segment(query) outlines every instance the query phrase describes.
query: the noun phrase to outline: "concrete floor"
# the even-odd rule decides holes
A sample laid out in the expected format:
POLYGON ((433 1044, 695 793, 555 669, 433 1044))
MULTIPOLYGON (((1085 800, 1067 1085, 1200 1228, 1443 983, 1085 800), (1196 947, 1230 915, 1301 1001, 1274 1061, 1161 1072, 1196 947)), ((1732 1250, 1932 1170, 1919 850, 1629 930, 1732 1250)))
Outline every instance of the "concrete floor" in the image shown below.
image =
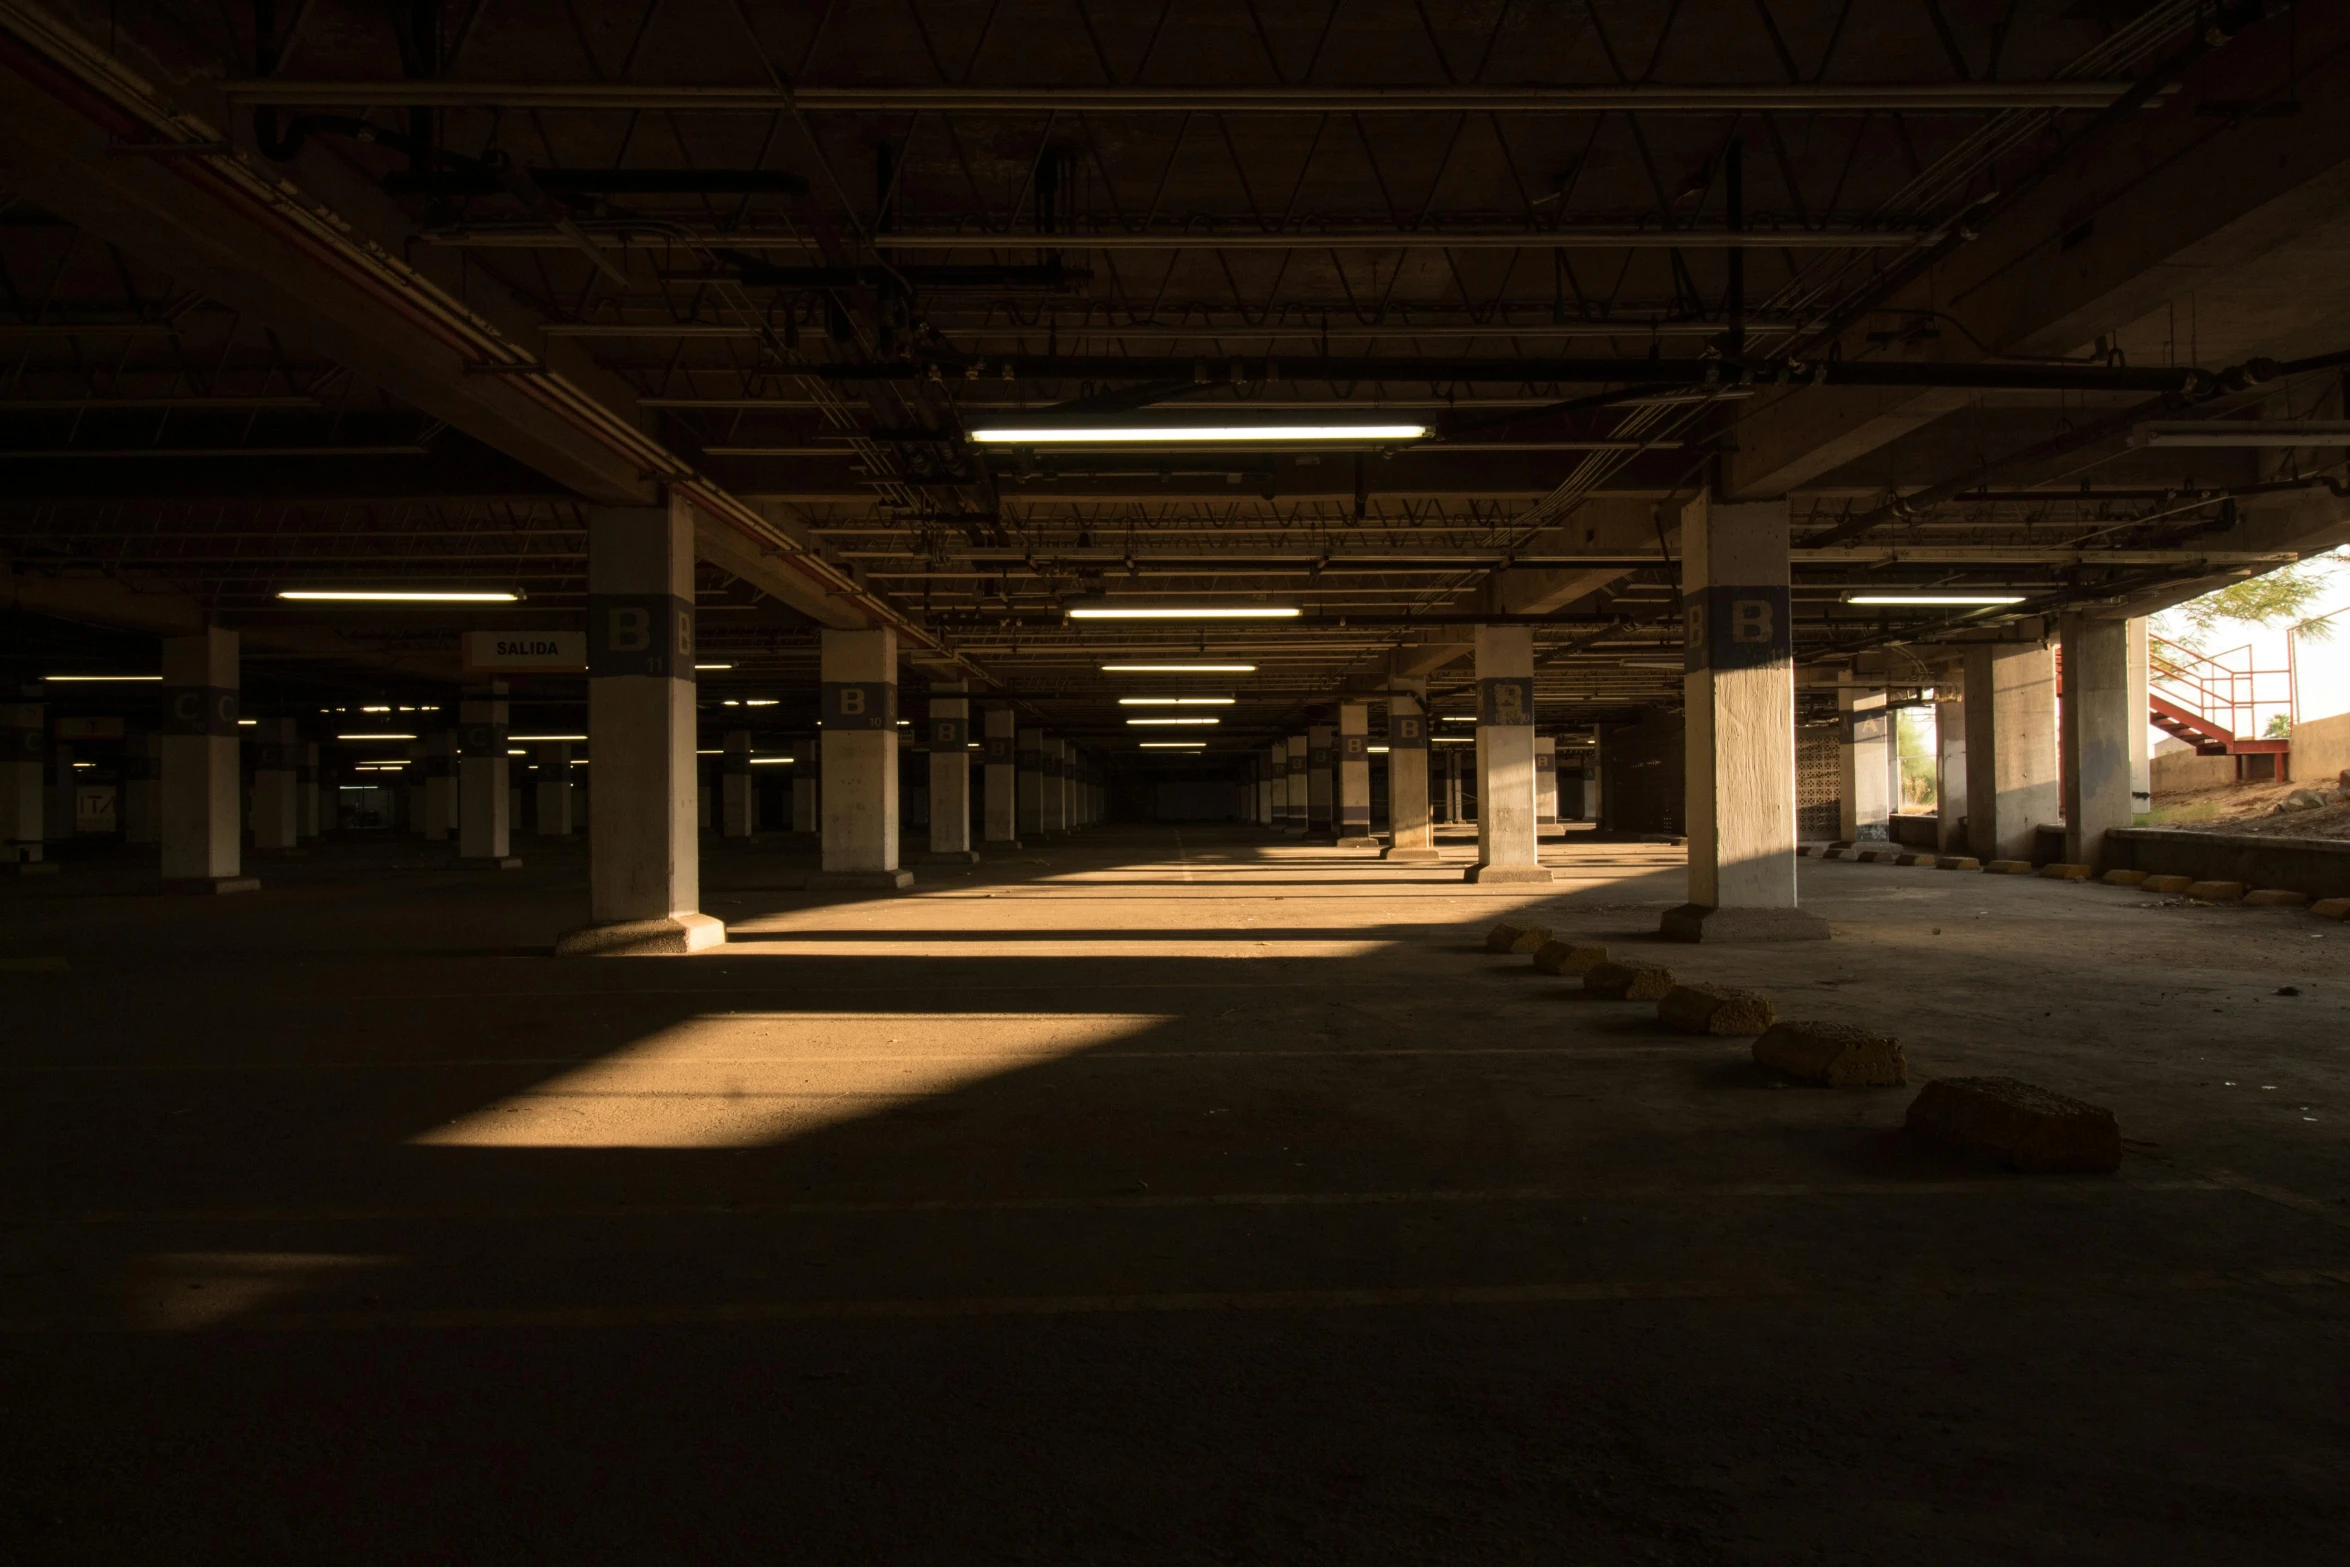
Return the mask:
POLYGON ((749 1558, 839 1562, 2337 1562, 2350 1524, 2350 930, 2295 911, 2171 907, 2109 887, 1806 861, 1803 896, 1836 924, 1831 944, 1670 949, 1643 936, 1682 892, 1679 849, 1579 840, 1545 850, 1562 879, 1542 897, 1462 886, 1457 869, 1403 870, 1242 830, 1103 829, 868 900, 799 894, 790 853, 712 845, 704 899, 735 939, 696 959, 557 962, 539 954, 583 909, 584 860, 533 842, 520 873, 458 871, 424 845, 335 846, 274 866, 257 897, 157 898, 130 862, 0 885, 0 1223, 0 1559, 19 1560, 645 1561, 749 1558), (2114 1107, 2131 1153, 2114 1178, 2015 1177, 1915 1147, 1897 1131, 1911 1092, 1781 1089, 1735 1043, 1660 1035, 1646 1005, 1593 1002, 1478 943, 1496 916, 1530 909, 1696 976, 1767 988, 1787 1014, 1895 1025, 1918 1075, 2006 1072, 2114 1107))

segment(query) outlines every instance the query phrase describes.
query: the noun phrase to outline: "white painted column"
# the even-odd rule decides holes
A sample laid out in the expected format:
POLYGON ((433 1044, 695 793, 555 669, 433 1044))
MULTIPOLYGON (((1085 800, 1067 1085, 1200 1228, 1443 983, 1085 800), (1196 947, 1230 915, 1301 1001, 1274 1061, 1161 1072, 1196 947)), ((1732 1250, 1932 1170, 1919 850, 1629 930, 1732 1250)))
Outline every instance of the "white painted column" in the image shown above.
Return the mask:
POLYGON ((2032 859, 2039 825, 2059 821, 2062 807, 2056 729, 2056 679, 2052 651, 2037 644, 1985 644, 1968 650, 1966 657, 1967 791, 1970 852, 1981 859, 2032 859))
POLYGON ((1549 882, 1552 874, 1539 864, 1534 760, 1533 640, 1531 626, 1478 626, 1475 657, 1480 701, 1476 737, 1479 860, 1465 872, 1464 880, 1484 884, 1549 882))
POLYGON ((2150 697, 2150 623, 2144 616, 2127 621, 2129 644, 2129 720, 2128 733, 2133 825, 2138 814, 2152 810, 2149 737, 2150 697))
POLYGON ((1287 755, 1286 740, 1272 742, 1267 748, 1264 759, 1266 812, 1265 826, 1276 831, 1285 831, 1288 806, 1287 755))
POLYGON ((502 869, 518 868, 521 862, 511 855, 512 803, 508 736, 510 710, 505 682, 496 682, 467 693, 459 708, 459 858, 502 869))
MULTIPOLYGON (((159 809, 160 749, 159 738, 152 730, 138 730, 127 736, 123 763, 122 816, 126 845, 154 845, 160 842, 160 816, 159 809)), ((0 806, 0 838, 7 837, 4 806, 0 806)), ((311 747, 314 761, 317 748, 311 747)))
POLYGON ((730 839, 750 839, 757 831, 756 785, 751 763, 753 737, 749 730, 726 731, 721 742, 721 835, 730 839))
POLYGON ((1333 726, 1326 725, 1309 725, 1307 732, 1307 831, 1309 836, 1319 838, 1331 836, 1333 828, 1333 726))
POLYGON ((435 727, 424 737, 422 836, 433 841, 445 841, 456 828, 459 812, 457 743, 455 730, 445 727, 435 727))
POLYGON ((1685 774, 1689 902, 1664 914, 1659 934, 1683 941, 1825 939, 1827 922, 1798 906, 1795 720, 1790 593, 1790 524, 1785 500, 1726 505, 1703 494, 1681 510, 1685 639, 1685 774))
POLYGON ((43 863, 45 835, 45 776, 47 707, 43 702, 27 700, 0 704, 0 860, 31 865, 43 863))
POLYGON ((254 761, 251 812, 252 843, 256 851, 287 852, 297 847, 299 828, 297 729, 293 718, 274 717, 261 719, 254 727, 254 761))
POLYGON ((1393 687, 1387 695, 1388 785, 1390 844, 1382 856, 1386 859, 1406 863, 1435 863, 1440 857, 1435 847, 1430 797, 1429 744, 1431 725, 1425 710, 1425 685, 1410 689, 1393 687))
POLYGON ((984 712, 985 795, 984 800, 984 841, 1019 848, 1015 745, 1017 724, 1015 709, 1005 705, 991 705, 984 712))
POLYGON ((1934 710, 1937 727, 1937 846, 1941 855, 1964 856, 1970 852, 1964 827, 1967 810, 1966 708, 1962 670, 1952 669, 1938 676, 1934 710))
POLYGON ((821 785, 819 758, 820 740, 803 738, 792 741, 788 752, 793 757, 791 785, 792 832, 814 838, 821 832, 821 785))
POLYGON ((1043 778, 1042 774, 1044 738, 1040 730, 1022 728, 1015 731, 1015 781, 1018 827, 1021 836, 1031 842, 1041 841, 1045 834, 1043 778))
POLYGON ((932 682, 928 719, 929 769, 929 860, 940 862, 972 863, 980 859, 972 841, 972 760, 968 686, 964 682, 932 682))
POLYGON ((536 748, 537 770, 536 812, 538 837, 568 838, 575 830, 575 802, 571 744, 562 742, 540 743, 536 748))
POLYGON ((1310 736, 1300 733, 1289 736, 1286 741, 1286 763, 1289 780, 1289 813, 1283 829, 1290 836, 1304 837, 1310 830, 1311 791, 1310 768, 1310 736))
POLYGON ((328 781, 321 776, 321 748, 317 742, 304 742, 299 745, 297 775, 298 814, 297 833, 299 840, 314 840, 321 835, 324 825, 332 819, 332 811, 325 795, 328 781))
POLYGON ((1840 841, 1888 841, 1888 757, 1893 747, 1892 718, 1884 691, 1844 686, 1837 690, 1842 727, 1839 744, 1840 841))
POLYGON ((2068 613, 2061 621, 2063 672, 2061 739, 2065 760, 2062 772, 2068 862, 2106 869, 2105 833, 2132 825, 2130 729, 2145 729, 2146 712, 2132 709, 2130 622, 2068 613))
POLYGON ((1374 849, 1381 847, 1372 830, 1370 753, 1369 748, 1369 705, 1363 702, 1347 702, 1339 706, 1336 741, 1334 825, 1339 848, 1374 849))
POLYGON ((699 910, 697 727, 694 651, 694 517, 690 504, 674 499, 662 508, 589 508, 588 584, 589 726, 594 791, 589 815, 591 924, 560 939, 558 954, 597 955, 683 954, 720 945, 726 936, 721 922, 699 910))
POLYGON ((239 640, 236 632, 214 629, 193 636, 166 639, 163 645, 164 703, 161 781, 161 872, 166 883, 186 890, 228 892, 254 890, 259 881, 241 875, 240 799, 238 706, 239 640))
POLYGON ((811 889, 894 889, 911 885, 914 875, 900 866, 899 749, 897 726, 897 645, 895 631, 884 629, 821 631, 821 713, 822 869, 808 881, 811 889))
POLYGON ((1560 823, 1559 784, 1555 737, 1538 735, 1535 740, 1534 761, 1536 785, 1536 816, 1538 837, 1546 830, 1553 830, 1553 836, 1560 823))
POLYGON ((1040 743, 1041 826, 1047 839, 1066 837, 1068 832, 1067 803, 1067 743, 1057 738, 1046 737, 1040 743))

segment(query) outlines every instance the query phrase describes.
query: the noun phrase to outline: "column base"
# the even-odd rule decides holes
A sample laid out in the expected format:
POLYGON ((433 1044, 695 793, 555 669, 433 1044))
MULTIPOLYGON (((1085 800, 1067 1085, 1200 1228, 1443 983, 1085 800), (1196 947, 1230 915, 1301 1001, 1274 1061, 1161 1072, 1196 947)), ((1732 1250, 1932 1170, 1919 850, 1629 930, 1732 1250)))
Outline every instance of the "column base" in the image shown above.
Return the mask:
POLYGON ((14 873, 20 876, 38 876, 59 874, 62 866, 57 862, 38 860, 23 860, 14 863, 14 873))
POLYGON ((726 939, 724 924, 714 917, 696 912, 656 919, 613 922, 582 927, 560 936, 553 951, 558 956, 616 956, 683 955, 722 945, 726 939))
POLYGON ((1338 837, 1333 846, 1343 849, 1378 849, 1382 846, 1377 838, 1367 835, 1356 834, 1338 837))
POLYGON ((219 895, 258 891, 261 887, 260 879, 253 877, 237 876, 233 877, 190 877, 166 878, 163 883, 164 890, 178 894, 219 895))
POLYGON ((1659 933, 1664 939, 1691 942, 1829 940, 1829 923, 1813 912, 1799 908, 1719 907, 1685 903, 1667 911, 1660 920, 1659 933))
POLYGON ((1440 863, 1442 856, 1434 847, 1388 847, 1380 856, 1385 861, 1410 864, 1429 864, 1440 863))
POLYGON ((1464 873, 1464 881, 1470 883, 1496 885, 1549 883, 1554 879, 1551 869, 1540 866, 1513 865, 1503 866, 1479 864, 1470 866, 1464 873))
POLYGON ((914 881, 913 872, 903 869, 890 870, 838 871, 819 871, 810 875, 805 882, 806 890, 896 890, 911 886, 914 881))
POLYGON ((1016 839, 989 839, 984 841, 986 849, 1018 850, 1023 847, 1022 840, 1016 839))
POLYGON ((976 851, 930 850, 921 855, 921 863, 932 864, 975 864, 980 862, 982 856, 976 851))
POLYGON ((461 856, 458 863, 465 868, 505 871, 522 869, 524 862, 519 856, 506 855, 502 856, 461 856))

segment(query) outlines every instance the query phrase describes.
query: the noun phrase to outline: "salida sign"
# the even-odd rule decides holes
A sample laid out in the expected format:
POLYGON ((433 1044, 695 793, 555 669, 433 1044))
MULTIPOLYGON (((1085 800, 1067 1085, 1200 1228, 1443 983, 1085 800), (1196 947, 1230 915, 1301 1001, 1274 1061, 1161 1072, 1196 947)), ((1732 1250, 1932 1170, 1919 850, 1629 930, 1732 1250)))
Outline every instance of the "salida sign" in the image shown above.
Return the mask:
POLYGON ((464 668, 470 674, 540 671, 584 671, 588 664, 585 632, 567 631, 477 631, 464 634, 464 668))

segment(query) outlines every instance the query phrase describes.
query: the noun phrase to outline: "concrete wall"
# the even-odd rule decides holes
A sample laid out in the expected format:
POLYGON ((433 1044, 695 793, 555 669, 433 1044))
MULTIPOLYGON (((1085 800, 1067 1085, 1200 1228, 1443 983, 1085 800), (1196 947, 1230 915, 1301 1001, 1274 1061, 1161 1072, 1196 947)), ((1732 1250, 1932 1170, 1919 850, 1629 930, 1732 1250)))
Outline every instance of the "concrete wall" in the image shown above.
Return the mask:
POLYGON ((2207 757, 2197 755, 2186 742, 2166 739, 2150 759, 2151 787, 2157 796, 2167 793, 2221 786, 2235 782, 2235 759, 2227 756, 2207 757))
POLYGON ((2298 890, 2314 898, 2350 896, 2350 844, 2337 840, 2200 832, 2180 829, 2138 828, 2108 832, 2106 842, 2113 867, 2163 874, 2188 875, 2200 880, 2240 881, 2249 888, 2298 890))
POLYGON ((2293 781, 2313 787, 2335 787, 2343 770, 2350 769, 2350 712, 2322 719, 2302 721, 2292 731, 2290 767, 2293 781))

